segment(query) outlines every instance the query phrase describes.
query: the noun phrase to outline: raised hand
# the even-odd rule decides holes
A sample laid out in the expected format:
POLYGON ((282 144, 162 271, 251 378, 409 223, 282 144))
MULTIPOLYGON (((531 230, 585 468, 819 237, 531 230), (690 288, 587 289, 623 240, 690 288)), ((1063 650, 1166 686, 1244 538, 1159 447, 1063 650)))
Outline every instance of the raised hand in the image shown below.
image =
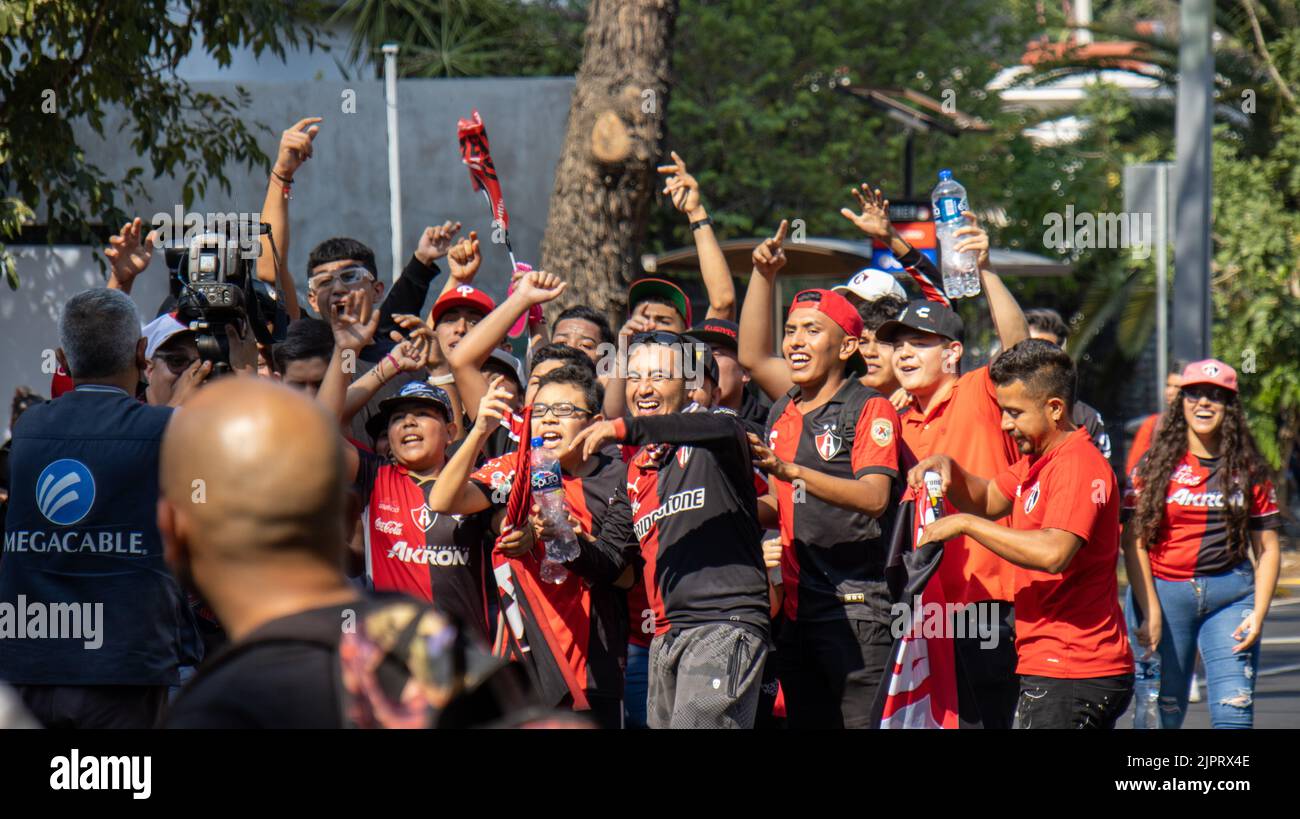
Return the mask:
POLYGON ((373 308, 372 288, 362 288, 348 292, 341 302, 337 311, 326 311, 331 325, 336 345, 342 350, 360 351, 371 343, 378 326, 380 316, 379 311, 373 308))
POLYGON ((400 344, 392 352, 401 372, 413 372, 423 369, 431 369, 441 362, 437 339, 431 327, 419 317, 411 314, 393 314, 393 320, 407 335, 395 330, 389 332, 390 339, 400 344))
POLYGON ((155 240, 155 235, 152 231, 144 235, 144 222, 138 217, 123 226, 119 233, 109 238, 109 246, 102 251, 110 261, 112 275, 123 290, 129 291, 132 283, 136 277, 147 268, 152 258, 155 240))
POLYGON ((774 237, 765 240, 756 247, 752 255, 753 266, 756 272, 768 279, 774 278, 779 270, 785 266, 787 260, 783 250, 783 245, 788 229, 788 221, 783 219, 774 237))
POLYGON ((673 206, 678 210, 689 215, 701 208, 699 188, 697 180, 687 172, 685 161, 675 151, 670 154, 674 163, 657 167, 659 173, 669 175, 663 193, 670 196, 673 206))
POLYGON ((878 188, 873 190, 869 185, 862 183, 859 188, 850 188, 858 202, 862 212, 856 213, 849 208, 843 208, 839 212, 867 235, 888 245, 893 228, 888 216, 889 203, 878 188))
POLYGON ((415 254, 416 258, 423 264, 427 266, 431 265, 438 259, 446 255, 451 247, 453 237, 461 228, 461 222, 446 221, 442 225, 426 227, 419 240, 415 254))
POLYGON ((989 252, 989 238, 987 233, 978 226, 978 220, 974 212, 968 210, 963 214, 967 221, 967 225, 959 228, 953 233, 953 237, 963 237, 954 246, 954 252, 977 251, 977 266, 982 270, 988 269, 990 261, 989 252))
POLYGON ((460 284, 471 284, 480 267, 482 262, 479 242, 476 231, 471 230, 467 238, 462 239, 451 246, 448 252, 449 275, 460 284))
POLYGON ((497 375, 490 380, 487 391, 479 403, 478 412, 475 427, 485 434, 491 434, 502 424, 511 413, 508 401, 513 395, 511 391, 504 386, 505 376, 497 375))
POLYGON ((318 124, 324 120, 320 117, 309 117, 301 120, 282 133, 276 160, 273 169, 275 174, 291 181, 299 167, 313 155, 313 140, 320 130, 318 124))
POLYGON ((527 273, 520 279, 515 294, 524 299, 530 306, 545 303, 553 300, 563 293, 568 285, 559 276, 539 270, 534 270, 527 273))

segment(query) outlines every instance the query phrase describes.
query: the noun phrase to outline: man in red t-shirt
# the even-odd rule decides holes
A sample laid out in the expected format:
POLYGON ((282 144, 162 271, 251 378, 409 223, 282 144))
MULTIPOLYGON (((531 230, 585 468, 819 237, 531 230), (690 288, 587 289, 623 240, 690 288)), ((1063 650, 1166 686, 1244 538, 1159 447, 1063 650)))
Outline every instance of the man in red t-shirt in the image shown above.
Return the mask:
POLYGON ((1114 473, 1084 431, 1071 422, 1075 369, 1068 355, 1044 340, 1023 340, 994 361, 989 370, 1002 412, 1002 424, 1024 457, 990 480, 973 474, 945 455, 926 457, 909 474, 909 482, 919 491, 925 470, 939 471, 948 501, 963 513, 938 519, 923 530, 921 544, 965 535, 1015 566, 1016 647, 1021 684, 1014 725, 1021 728, 1111 728, 1133 698, 1133 660, 1119 603, 1115 566, 1118 554, 1120 498, 1114 473), (992 521, 1010 514, 1010 528, 992 521))

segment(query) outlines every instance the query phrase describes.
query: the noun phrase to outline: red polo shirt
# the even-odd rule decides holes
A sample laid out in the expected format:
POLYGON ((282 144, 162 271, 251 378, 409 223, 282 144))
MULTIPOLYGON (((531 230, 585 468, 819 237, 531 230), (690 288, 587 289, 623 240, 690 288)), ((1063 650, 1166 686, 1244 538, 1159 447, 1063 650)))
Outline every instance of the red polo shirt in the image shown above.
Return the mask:
POLYGON ((1015 619, 1019 674, 1068 679, 1082 679, 1120 675, 1133 671, 1133 659, 1118 598, 1116 567, 1119 545, 1119 518, 1121 499, 1113 470, 1091 441, 1086 429, 1078 428, 1053 449, 1040 457, 1026 456, 995 478, 995 484, 1005 497, 1013 499, 1011 527, 1018 530, 1061 529, 1085 541, 1062 574, 1016 568, 1015 619))
MULTIPOLYGON (((906 468, 933 454, 947 454, 970 473, 986 478, 992 478, 1005 470, 1020 457, 1010 437, 1001 429, 1001 412, 987 367, 981 367, 960 377, 945 397, 933 403, 923 415, 913 405, 900 419, 902 437, 914 460, 906 468)), ((947 600, 956 603, 970 603, 988 600, 1012 601, 1014 589, 1014 566, 965 536, 946 541, 944 558, 937 573, 947 600)), ((944 512, 949 515, 955 511, 949 505, 944 512)), ((997 522, 1003 525, 1010 524, 1004 519, 997 522)))

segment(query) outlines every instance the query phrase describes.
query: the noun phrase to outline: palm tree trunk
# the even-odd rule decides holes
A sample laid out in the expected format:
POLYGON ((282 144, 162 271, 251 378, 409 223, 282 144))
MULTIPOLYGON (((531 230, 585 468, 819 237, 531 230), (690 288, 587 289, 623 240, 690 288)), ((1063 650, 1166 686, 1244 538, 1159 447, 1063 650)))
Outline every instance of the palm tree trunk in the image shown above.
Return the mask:
POLYGON ((557 166, 542 254, 543 268, 566 279, 570 285, 557 309, 579 302, 608 313, 616 328, 625 314, 627 285, 640 269, 638 255, 647 225, 650 204, 657 190, 655 164, 662 151, 672 43, 678 0, 593 0, 589 11, 583 59, 577 75, 563 151, 557 166))

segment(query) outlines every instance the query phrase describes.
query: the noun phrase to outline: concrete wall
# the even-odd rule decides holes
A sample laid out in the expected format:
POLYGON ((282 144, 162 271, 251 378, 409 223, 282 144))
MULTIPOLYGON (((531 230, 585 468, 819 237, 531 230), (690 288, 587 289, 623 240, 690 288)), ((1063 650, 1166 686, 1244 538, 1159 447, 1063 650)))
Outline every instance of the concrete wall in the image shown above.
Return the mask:
MULTIPOLYGON (((485 259, 479 282, 495 299, 503 296, 510 266, 504 246, 492 244, 489 209, 482 195, 471 190, 468 172, 460 161, 455 124, 477 107, 485 119, 511 222, 510 233, 517 259, 538 265, 554 171, 562 144, 574 79, 566 78, 526 79, 402 80, 398 91, 404 257, 409 257, 424 226, 451 219, 479 232, 485 259)), ((308 250, 326 238, 345 234, 373 247, 382 277, 391 270, 386 114, 382 82, 323 81, 286 83, 241 83, 252 96, 245 116, 272 129, 258 141, 268 156, 274 156, 280 132, 302 116, 324 116, 312 157, 297 174, 290 209, 292 238, 288 261, 301 293, 305 287, 308 250), (355 113, 343 113, 344 92, 355 91, 355 113)), ((104 283, 91 257, 100 249, 83 247, 11 246, 18 258, 22 287, 16 294, 0 287, 0 429, 7 425, 9 399, 16 384, 27 384, 46 393, 50 375, 41 371, 42 351, 58 346, 56 324, 62 303, 79 290, 104 283)), ((261 209, 268 169, 247 170, 241 166, 226 169, 233 188, 228 196, 214 185, 189 210, 195 212, 255 212, 261 209)), ((81 140, 89 157, 114 179, 138 162, 126 141, 102 140, 92 135, 81 140)), ((153 315, 166 292, 163 256, 157 252, 150 267, 137 282, 134 295, 146 320, 153 315)), ((134 207, 147 222, 156 212, 173 212, 179 201, 179 184, 167 178, 147 181, 148 195, 134 207)), ((234 83, 197 82, 195 89, 229 94, 234 83)), ((105 133, 117 134, 116 122, 110 120, 105 133)))

